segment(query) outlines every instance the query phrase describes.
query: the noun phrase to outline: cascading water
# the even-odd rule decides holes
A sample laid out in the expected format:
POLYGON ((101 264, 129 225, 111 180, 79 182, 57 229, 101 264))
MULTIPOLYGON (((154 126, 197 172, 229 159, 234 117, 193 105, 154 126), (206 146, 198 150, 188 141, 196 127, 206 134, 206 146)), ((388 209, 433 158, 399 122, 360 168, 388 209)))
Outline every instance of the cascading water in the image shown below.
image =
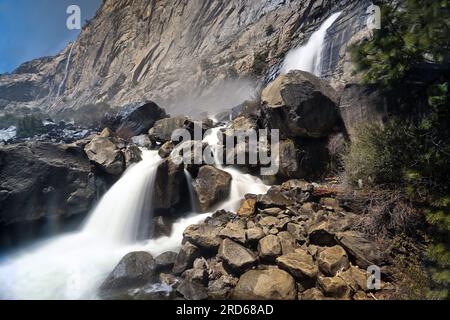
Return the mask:
POLYGON ((341 11, 330 16, 321 26, 318 30, 314 32, 306 44, 298 48, 291 50, 287 55, 284 61, 280 73, 285 74, 292 70, 300 70, 312 73, 320 77, 321 75, 321 60, 324 43, 327 31, 340 16, 341 11))
POLYGON ((197 206, 197 202, 194 191, 192 183, 193 183, 192 175, 190 173, 186 168, 184 171, 184 172, 186 180, 187 181, 189 194, 191 207, 192 212, 197 212, 198 210, 197 206))
POLYGON ((65 66, 63 79, 58 87, 57 96, 56 95, 57 99, 60 95, 62 89, 65 84, 66 80, 67 80, 68 72, 69 67, 73 49, 75 44, 75 42, 73 42, 70 49, 69 54, 67 58, 66 64, 65 66))
MULTIPOLYGON (((151 217, 151 195, 157 168, 161 161, 156 151, 143 151, 143 160, 129 169, 123 176, 105 195, 90 215, 80 232, 61 236, 44 242, 8 257, 4 258, 0 265, 0 299, 97 299, 96 290, 105 278, 123 256, 132 251, 147 251, 155 256, 167 251, 177 251, 181 244, 184 230, 190 225, 199 223, 213 213, 199 214, 195 213, 179 220, 173 226, 171 236, 139 242, 139 226, 145 225, 145 221, 151 217)), ((260 179, 240 172, 236 169, 224 167, 217 161, 218 166, 233 176, 230 198, 217 207, 225 210, 236 211, 244 195, 248 193, 256 194, 265 193, 268 188, 260 179)), ((204 139, 215 149, 219 142, 218 131, 222 128, 217 128, 204 139)))

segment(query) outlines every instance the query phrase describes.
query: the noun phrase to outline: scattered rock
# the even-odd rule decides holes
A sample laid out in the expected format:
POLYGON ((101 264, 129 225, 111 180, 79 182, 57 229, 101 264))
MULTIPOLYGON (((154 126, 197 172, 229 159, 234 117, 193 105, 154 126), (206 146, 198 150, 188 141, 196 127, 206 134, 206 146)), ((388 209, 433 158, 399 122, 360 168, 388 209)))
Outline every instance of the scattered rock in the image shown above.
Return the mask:
POLYGON ((330 297, 342 299, 350 299, 351 295, 351 290, 347 285, 344 280, 339 277, 327 277, 319 276, 317 283, 318 287, 321 289, 325 296, 330 297))
POLYGON ((224 239, 219 249, 218 256, 220 258, 233 270, 238 273, 241 273, 255 264, 257 260, 256 256, 251 251, 244 247, 229 239, 224 239))
POLYGON ((181 294, 186 300, 206 300, 208 297, 207 292, 205 287, 200 284, 197 283, 184 280, 179 284, 177 288, 177 292, 181 294))
POLYGON ((148 133, 151 140, 161 143, 164 143, 168 141, 172 141, 172 135, 176 130, 181 129, 187 129, 192 135, 193 123, 187 117, 179 116, 178 117, 174 117, 162 119, 157 121, 154 125, 149 131, 148 133))
POLYGON ((237 285, 238 281, 237 279, 229 276, 222 276, 218 279, 210 282, 208 288, 207 287, 208 298, 214 300, 222 300, 229 299, 233 288, 237 285))
POLYGON ((320 290, 316 288, 311 288, 299 294, 299 300, 308 300, 312 301, 321 300, 325 300, 326 298, 320 290))
POLYGON ((220 228, 214 227, 210 225, 202 224, 196 225, 191 225, 184 231, 183 236, 185 241, 188 241, 199 247, 203 249, 210 250, 217 250, 221 243, 221 240, 219 236, 220 228))
POLYGON ((175 147, 174 143, 170 141, 168 141, 161 146, 158 152, 159 156, 164 159, 169 157, 174 149, 175 147))
POLYGON ((237 213, 240 216, 246 218, 250 217, 254 215, 256 211, 256 199, 250 198, 243 201, 237 213))
POLYGON ((292 253, 279 257, 276 261, 279 268, 287 271, 306 287, 306 286, 310 286, 314 283, 316 279, 318 274, 318 270, 317 266, 314 262, 312 256, 308 254, 309 253, 302 249, 296 249, 294 253, 292 253))
POLYGON ((283 210, 279 208, 267 208, 263 210, 262 209, 261 214, 276 217, 281 213, 283 212, 283 210))
POLYGON ((185 242, 182 246, 176 258, 172 271, 175 275, 179 275, 183 273, 183 272, 191 267, 196 258, 200 257, 200 251, 198 247, 189 242, 185 242))
POLYGON ((318 255, 318 264, 319 268, 325 275, 330 276, 335 276, 338 271, 345 270, 349 268, 349 261, 347 255, 345 251, 342 247, 338 246, 334 246, 332 247, 328 247, 321 251, 318 255))
POLYGON ((232 295, 232 299, 237 300, 297 300, 297 293, 296 284, 293 278, 285 271, 275 268, 264 270, 251 270, 242 275, 239 280, 237 285, 234 290, 232 295))
POLYGON ((118 147, 117 142, 114 138, 111 138, 98 136, 93 139, 90 143, 85 146, 85 151, 90 161, 96 164, 100 169, 104 171, 108 174, 115 176, 120 176, 124 172, 125 168, 125 160, 124 155, 120 148, 118 147))
POLYGON ((290 233, 285 231, 278 233, 278 237, 281 245, 282 250, 282 254, 284 255, 295 252, 295 250, 297 246, 294 239, 290 233))
POLYGON ((336 241, 334 235, 330 230, 329 224, 328 221, 323 221, 319 223, 312 226, 309 230, 309 242, 312 244, 320 246, 332 246, 336 245, 336 241))
POLYGON ((258 248, 259 255, 262 259, 270 261, 275 260, 276 258, 282 254, 282 249, 279 238, 277 236, 273 235, 268 235, 259 241, 258 248))
POLYGON ((161 254, 155 258, 156 268, 156 270, 160 271, 164 271, 171 270, 173 267, 177 258, 177 253, 169 251, 161 254))
POLYGON ((246 234, 247 240, 251 243, 253 243, 260 242, 258 241, 265 237, 265 233, 264 232, 261 228, 257 227, 253 227, 246 230, 246 234))
POLYGON ((242 244, 245 244, 246 240, 246 232, 244 228, 239 224, 234 222, 231 222, 227 224, 225 228, 224 228, 220 231, 219 236, 223 238, 229 238, 233 240, 242 244))

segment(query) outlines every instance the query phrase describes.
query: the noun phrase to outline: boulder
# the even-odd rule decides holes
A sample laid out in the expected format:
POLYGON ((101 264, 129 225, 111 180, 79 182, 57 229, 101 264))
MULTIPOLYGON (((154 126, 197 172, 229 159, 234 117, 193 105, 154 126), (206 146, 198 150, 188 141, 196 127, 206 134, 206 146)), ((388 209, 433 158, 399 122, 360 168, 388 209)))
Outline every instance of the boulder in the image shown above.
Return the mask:
POLYGON ((283 210, 279 208, 267 208, 263 210, 262 209, 261 214, 276 217, 281 213, 283 212, 283 210))
POLYGON ((253 243, 260 242, 258 241, 265 237, 265 233, 264 233, 263 229, 262 229, 258 227, 254 227, 246 230, 246 235, 248 242, 253 243))
POLYGON ((151 219, 151 221, 152 221, 150 225, 149 235, 151 239, 157 239, 163 237, 168 237, 171 235, 172 231, 173 220, 170 218, 162 216, 158 216, 151 219))
POLYGON ((237 300, 297 300, 297 290, 295 281, 286 271, 275 268, 265 270, 251 270, 242 275, 239 280, 237 285, 234 290, 232 295, 232 299, 237 300))
POLYGON ((221 242, 219 235, 221 228, 216 227, 206 224, 199 224, 197 225, 191 225, 185 230, 183 234, 184 240, 192 243, 200 248, 208 250, 216 250, 220 246, 221 242))
POLYGON ((152 144, 147 134, 143 134, 143 135, 136 136, 131 138, 131 143, 140 147, 146 148, 150 148, 152 144))
POLYGON ((295 223, 288 223, 287 226, 287 232, 289 232, 292 237, 300 244, 302 244, 306 242, 305 232, 304 228, 300 225, 295 223))
POLYGON ((208 297, 209 299, 216 300, 222 300, 229 299, 233 288, 237 285, 238 280, 235 278, 228 276, 221 276, 220 278, 216 280, 210 281, 207 289, 208 297))
POLYGON ((330 297, 338 299, 350 299, 351 295, 351 289, 347 285, 344 280, 339 277, 327 277, 319 276, 317 283, 318 286, 326 297, 330 297))
POLYGON ((294 253, 290 253, 286 255, 280 256, 276 261, 279 268, 287 271, 306 287, 314 283, 317 278, 318 272, 317 266, 314 262, 312 257, 309 253, 302 249, 296 249, 294 253))
POLYGON ((177 259, 177 253, 169 251, 161 254, 155 258, 156 267, 157 271, 164 271, 171 270, 173 267, 177 259))
POLYGON ((184 166, 176 164, 169 158, 165 160, 158 166, 155 178, 153 193, 153 205, 154 209, 157 214, 164 214, 173 211, 177 206, 182 204, 183 183, 185 183, 184 166))
POLYGON ((267 217, 263 217, 259 222, 259 224, 261 227, 270 229, 276 227, 280 222, 281 221, 277 218, 272 216, 265 216, 267 217))
POLYGON ((120 176, 124 171, 126 167, 125 164, 125 158, 123 153, 121 149, 118 145, 119 141, 115 138, 96 136, 90 143, 85 146, 85 150, 86 154, 91 162, 92 162, 99 168, 108 174, 115 176, 120 176))
POLYGON ((336 238, 339 244, 346 250, 350 257, 360 268, 365 269, 372 265, 376 265, 381 267, 384 263, 383 262, 382 254, 376 246, 374 242, 367 240, 361 233, 353 231, 349 231, 347 232, 337 233, 336 238))
POLYGON ((277 236, 273 235, 268 235, 260 240, 258 246, 258 252, 260 257, 265 260, 272 261, 282 254, 282 249, 279 238, 277 236))
POLYGON ((153 102, 149 101, 144 103, 132 103, 121 108, 114 121, 114 126, 118 135, 123 138, 126 139, 146 133, 154 125, 156 121, 167 117, 165 111, 153 102))
POLYGON ((338 273, 338 276, 345 281, 345 282, 352 290, 352 291, 356 292, 359 290, 361 290, 365 292, 369 291, 367 284, 368 280, 368 275, 366 271, 359 268, 355 266, 351 266, 348 270, 344 271, 338 273))
POLYGON ((200 251, 198 247, 189 242, 185 242, 180 249, 177 255, 172 271, 175 275, 179 275, 192 266, 194 261, 200 256, 200 251))
POLYGON ((318 255, 318 264, 319 268, 325 275, 330 276, 335 276, 338 271, 345 270, 349 268, 349 262, 348 257, 345 251, 342 247, 338 246, 334 246, 332 247, 328 247, 321 251, 318 255))
POLYGON ((96 194, 95 179, 90 176, 90 162, 80 148, 67 148, 61 145, 49 143, 34 142, 4 146, 0 146, 0 225, 2 236, 7 241, 15 242, 16 238, 2 227, 14 227, 23 238, 25 229, 37 222, 42 222, 51 217, 63 220, 70 217, 85 214, 90 210, 96 194))
POLYGON ((295 240, 289 232, 285 231, 278 233, 277 237, 279 239, 282 250, 282 254, 284 255, 295 252, 295 250, 297 247, 295 240))
POLYGON ((225 262, 227 266, 231 268, 234 272, 238 273, 242 273, 247 269, 253 266, 257 262, 257 258, 251 251, 237 243, 229 239, 224 239, 219 249, 218 256, 221 259, 225 262))
POLYGON ((172 135, 175 130, 181 129, 185 129, 189 131, 192 136, 193 132, 193 122, 186 117, 182 116, 167 118, 156 121, 154 125, 149 131, 149 136, 152 141, 155 141, 160 143, 164 143, 172 140, 172 135))
POLYGON ((127 168, 132 165, 142 161, 142 151, 135 145, 128 145, 123 152, 124 153, 125 165, 127 168))
POLYGON ((295 70, 288 73, 289 74, 279 76, 263 90, 261 99, 265 107, 265 119, 267 126, 273 129, 280 129, 285 136, 292 137, 304 137, 315 138, 328 136, 338 122, 339 116, 337 105, 338 101, 337 95, 333 88, 326 82, 307 72, 295 70))
POLYGON ((316 288, 312 288, 307 290, 306 290, 300 294, 299 295, 299 300, 315 301, 320 300, 325 300, 326 298, 320 290, 316 288))
POLYGON ((211 166, 204 166, 200 168, 197 178, 194 180, 193 185, 194 190, 199 202, 200 208, 203 212, 206 212, 221 201, 227 198, 230 192, 232 176, 226 172, 211 166))
POLYGON ((240 217, 247 218, 251 217, 255 214, 256 210, 256 199, 252 198, 250 198, 243 201, 237 213, 240 217))
POLYGON ((144 252, 132 252, 125 256, 108 276, 99 289, 100 295, 104 297, 118 295, 127 290, 144 286, 154 278, 156 270, 156 263, 151 254, 144 252))
POLYGON ((171 154, 172 152, 175 147, 174 143, 170 141, 164 143, 160 148, 158 152, 159 156, 162 158, 168 158, 171 154))
POLYGON ((219 236, 223 238, 228 238, 233 240, 242 244, 245 244, 246 240, 246 232, 244 228, 239 224, 234 222, 231 222, 227 224, 225 228, 224 228, 219 232, 219 236))
POLYGON ((323 246, 333 246, 337 243, 336 242, 333 231, 332 233, 331 231, 331 227, 329 225, 328 221, 323 221, 321 222, 316 224, 309 228, 309 242, 314 245, 323 246))
POLYGON ((184 280, 179 284, 177 288, 177 292, 181 294, 186 300, 206 300, 208 297, 207 292, 205 287, 198 283, 188 281, 184 280))
POLYGON ((187 281, 197 283, 202 285, 206 285, 208 281, 208 275, 206 270, 205 269, 193 268, 194 269, 189 269, 184 272, 183 273, 181 277, 187 281))

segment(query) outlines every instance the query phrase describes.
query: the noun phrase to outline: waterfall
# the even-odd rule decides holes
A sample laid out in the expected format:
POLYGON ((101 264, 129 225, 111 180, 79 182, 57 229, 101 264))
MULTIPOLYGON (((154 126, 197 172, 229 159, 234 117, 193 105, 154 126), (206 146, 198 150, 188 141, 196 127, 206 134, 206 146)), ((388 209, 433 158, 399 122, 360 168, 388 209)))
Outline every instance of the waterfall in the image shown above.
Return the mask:
POLYGON ((191 211, 194 212, 198 212, 198 208, 197 201, 194 191, 193 186, 193 181, 192 176, 188 170, 186 169, 185 168, 184 172, 186 179, 187 182, 190 199, 191 207, 191 211))
POLYGON ((287 54, 280 73, 285 74, 292 70, 300 70, 312 73, 320 77, 321 73, 321 59, 327 30, 331 27, 341 14, 341 11, 330 16, 321 26, 318 30, 314 32, 306 44, 298 48, 292 50, 287 54))
POLYGON ((72 54, 73 49, 76 42, 73 42, 71 46, 64 70, 64 74, 63 79, 58 88, 57 94, 57 98, 59 97, 62 89, 65 84, 66 80, 67 80, 68 72, 69 67, 72 54))
POLYGON ((143 160, 126 171, 123 176, 105 195, 92 212, 80 232, 62 236, 46 241, 6 259, 0 265, 0 299, 89 299, 96 298, 95 293, 97 287, 123 256, 130 251, 130 247, 135 244, 138 236, 138 225, 146 225, 147 220, 151 218, 151 208, 152 190, 157 168, 161 160, 156 151, 143 151, 143 160))
MULTIPOLYGON (((4 258, 0 263, 0 299, 37 299, 41 300, 64 299, 97 299, 96 290, 125 254, 135 251, 147 251, 155 256, 167 251, 177 251, 181 245, 184 230, 190 225, 202 222, 216 210, 203 214, 194 213, 175 222, 170 236, 143 241, 138 236, 140 232, 139 227, 146 224, 151 217, 153 187, 157 168, 162 160, 155 151, 143 151, 143 160, 126 171, 122 177, 104 196, 91 213, 80 231, 51 239, 4 258)), ((218 167, 233 176, 230 197, 216 208, 235 212, 239 207, 241 201, 246 193, 259 194, 267 192, 268 188, 261 180, 231 167, 223 167, 218 160, 218 167)), ((217 128, 204 139, 217 151, 219 140, 217 134, 221 128, 217 128)))

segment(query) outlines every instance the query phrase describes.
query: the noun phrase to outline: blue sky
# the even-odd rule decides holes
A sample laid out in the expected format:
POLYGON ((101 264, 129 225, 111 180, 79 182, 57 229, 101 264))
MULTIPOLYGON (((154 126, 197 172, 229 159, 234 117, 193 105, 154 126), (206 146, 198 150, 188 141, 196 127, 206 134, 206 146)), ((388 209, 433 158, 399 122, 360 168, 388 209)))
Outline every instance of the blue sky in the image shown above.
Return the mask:
POLYGON ((22 63, 40 57, 53 55, 57 53, 66 46, 68 42, 73 41, 77 36, 80 30, 67 30, 66 25, 67 15, 66 10, 69 5, 74 4, 79 5, 81 9, 82 25, 86 19, 92 18, 100 5, 102 0, 0 0, 0 73, 11 72, 22 63))

